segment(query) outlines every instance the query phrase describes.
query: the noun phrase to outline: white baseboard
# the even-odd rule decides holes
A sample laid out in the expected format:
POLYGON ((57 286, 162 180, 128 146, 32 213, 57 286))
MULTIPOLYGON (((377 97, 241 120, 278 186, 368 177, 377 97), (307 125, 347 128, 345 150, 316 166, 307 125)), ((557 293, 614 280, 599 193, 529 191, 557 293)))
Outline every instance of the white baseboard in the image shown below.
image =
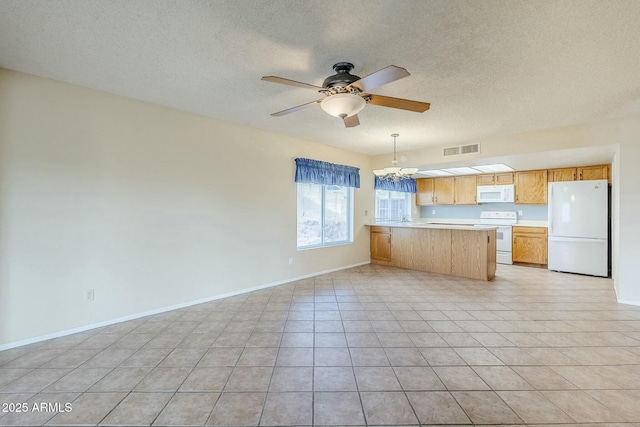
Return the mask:
POLYGON ((0 345, 0 351, 61 337, 93 329, 111 325, 152 315, 183 308, 250 292, 297 281, 312 277, 369 264, 369 261, 359 263, 322 271, 266 284, 197 300, 174 305, 134 314, 105 321, 86 325, 61 331, 0 345))
POLYGON ((620 304, 631 305, 636 306, 640 306, 640 301, 636 301, 622 300, 618 299, 617 302, 620 304))

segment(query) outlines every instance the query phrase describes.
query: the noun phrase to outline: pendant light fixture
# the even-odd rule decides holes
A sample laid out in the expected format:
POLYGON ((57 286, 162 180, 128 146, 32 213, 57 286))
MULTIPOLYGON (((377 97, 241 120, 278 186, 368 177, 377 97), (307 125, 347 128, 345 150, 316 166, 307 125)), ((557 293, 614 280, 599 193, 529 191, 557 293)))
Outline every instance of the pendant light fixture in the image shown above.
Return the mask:
POLYGON ((381 180, 390 180, 394 182, 397 182, 404 179, 410 179, 418 170, 418 168, 401 168, 397 166, 398 162, 396 158, 396 139, 400 134, 395 133, 390 135, 394 138, 394 152, 393 159, 391 167, 387 167, 383 169, 375 170, 372 172, 381 180))

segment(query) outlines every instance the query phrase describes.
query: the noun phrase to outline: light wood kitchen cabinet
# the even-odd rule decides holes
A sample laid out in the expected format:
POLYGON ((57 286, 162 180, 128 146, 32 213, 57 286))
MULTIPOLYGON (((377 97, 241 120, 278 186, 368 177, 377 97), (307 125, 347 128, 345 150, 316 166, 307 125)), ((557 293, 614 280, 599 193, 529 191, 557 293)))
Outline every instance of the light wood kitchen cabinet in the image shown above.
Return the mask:
POLYGON ((504 173, 496 173, 495 176, 495 181, 496 185, 503 185, 514 184, 514 173, 512 172, 506 172, 504 173))
POLYGON ((512 249, 512 254, 513 262, 529 263, 542 265, 547 264, 547 227, 535 227, 513 226, 512 231, 513 242, 512 249))
POLYGON ((444 229, 430 229, 428 232, 427 246, 428 245, 428 271, 436 273, 447 274, 452 274, 452 247, 451 242, 452 230, 444 229))
POLYGON ((610 183, 609 170, 609 165, 600 165, 577 167, 552 169, 548 171, 548 181, 551 182, 565 181, 586 180, 596 180, 607 179, 610 183))
POLYGON ((476 197, 477 199, 477 181, 475 175, 471 175, 467 176, 456 176, 454 179, 454 205, 473 205, 477 204, 476 197))
POLYGON ((445 177, 441 178, 422 178, 416 180, 417 191, 416 198, 416 205, 420 206, 439 205, 453 205, 455 196, 454 191, 454 177, 445 177))
POLYGON ((609 169, 608 165, 594 165, 596 166, 577 167, 577 180, 600 180, 605 179, 609 180, 609 169))
POLYGON ((372 226, 370 236, 370 245, 371 259, 386 261, 391 261, 391 229, 387 227, 372 226))
POLYGON ((416 196, 416 205, 421 206, 427 206, 435 204, 434 185, 434 178, 421 178, 416 180, 417 191, 416 196))
POLYGON ((461 230, 451 230, 451 274, 455 276, 474 278, 494 277, 496 265, 496 237, 495 230, 485 233, 475 233, 471 234, 461 230))
POLYGON ((548 171, 548 182, 571 181, 577 180, 577 168, 573 167, 574 168, 564 168, 552 169, 548 171))
POLYGON ((392 231, 393 241, 391 265, 395 267, 452 275, 452 249, 451 240, 452 230, 446 229, 412 228, 393 227, 392 231))
POLYGON ((454 177, 443 177, 441 178, 434 178, 434 199, 436 205, 453 205, 455 198, 454 188, 455 182, 454 177))
POLYGON ((371 226, 371 257, 372 263, 376 264, 482 280, 490 280, 494 278, 496 266, 496 229, 483 229, 475 227, 467 227, 463 229, 459 227, 447 228, 441 226, 429 227, 393 226, 389 227, 371 226), (391 253, 388 260, 374 257, 374 240, 386 249, 386 242, 389 242, 391 253), (385 229, 390 229, 391 240, 383 240, 379 235, 387 234, 385 229))
POLYGON ((477 185, 503 185, 514 184, 514 172, 502 172, 504 173, 483 174, 477 176, 477 185))
POLYGON ((477 176, 477 185, 495 185, 495 174, 482 174, 477 176))
POLYGON ((515 172, 515 204, 547 204, 547 170, 535 170, 531 171, 515 172))

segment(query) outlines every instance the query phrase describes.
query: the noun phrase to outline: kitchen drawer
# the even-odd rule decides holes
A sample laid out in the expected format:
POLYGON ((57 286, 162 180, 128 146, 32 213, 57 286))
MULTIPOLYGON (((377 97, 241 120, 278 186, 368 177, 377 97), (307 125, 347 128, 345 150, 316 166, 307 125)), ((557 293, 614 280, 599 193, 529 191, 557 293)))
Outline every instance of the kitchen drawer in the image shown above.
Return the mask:
POLYGON ((546 235, 547 233, 547 228, 545 227, 522 226, 513 226, 512 229, 512 233, 515 234, 537 234, 546 235))
POLYGON ((384 233, 391 233, 391 227, 379 226, 371 226, 370 229, 371 232, 384 233))

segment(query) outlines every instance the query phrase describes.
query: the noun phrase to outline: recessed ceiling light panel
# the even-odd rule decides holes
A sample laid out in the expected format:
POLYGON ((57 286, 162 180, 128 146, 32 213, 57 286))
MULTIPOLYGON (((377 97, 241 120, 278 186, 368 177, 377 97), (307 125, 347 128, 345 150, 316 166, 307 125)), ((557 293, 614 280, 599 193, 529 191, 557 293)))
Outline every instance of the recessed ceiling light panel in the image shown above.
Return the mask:
POLYGON ((449 176, 453 175, 451 173, 440 170, 427 170, 423 171, 419 171, 415 174, 419 174, 424 176, 433 177, 449 176))
POLYGON ((489 165, 483 165, 473 166, 473 168, 478 170, 484 173, 508 172, 514 171, 514 169, 504 164, 493 164, 489 165))
POLYGON ((442 169, 443 171, 448 172, 454 175, 463 175, 476 174, 481 173, 477 170, 469 167, 459 167, 457 168, 450 168, 442 169))

